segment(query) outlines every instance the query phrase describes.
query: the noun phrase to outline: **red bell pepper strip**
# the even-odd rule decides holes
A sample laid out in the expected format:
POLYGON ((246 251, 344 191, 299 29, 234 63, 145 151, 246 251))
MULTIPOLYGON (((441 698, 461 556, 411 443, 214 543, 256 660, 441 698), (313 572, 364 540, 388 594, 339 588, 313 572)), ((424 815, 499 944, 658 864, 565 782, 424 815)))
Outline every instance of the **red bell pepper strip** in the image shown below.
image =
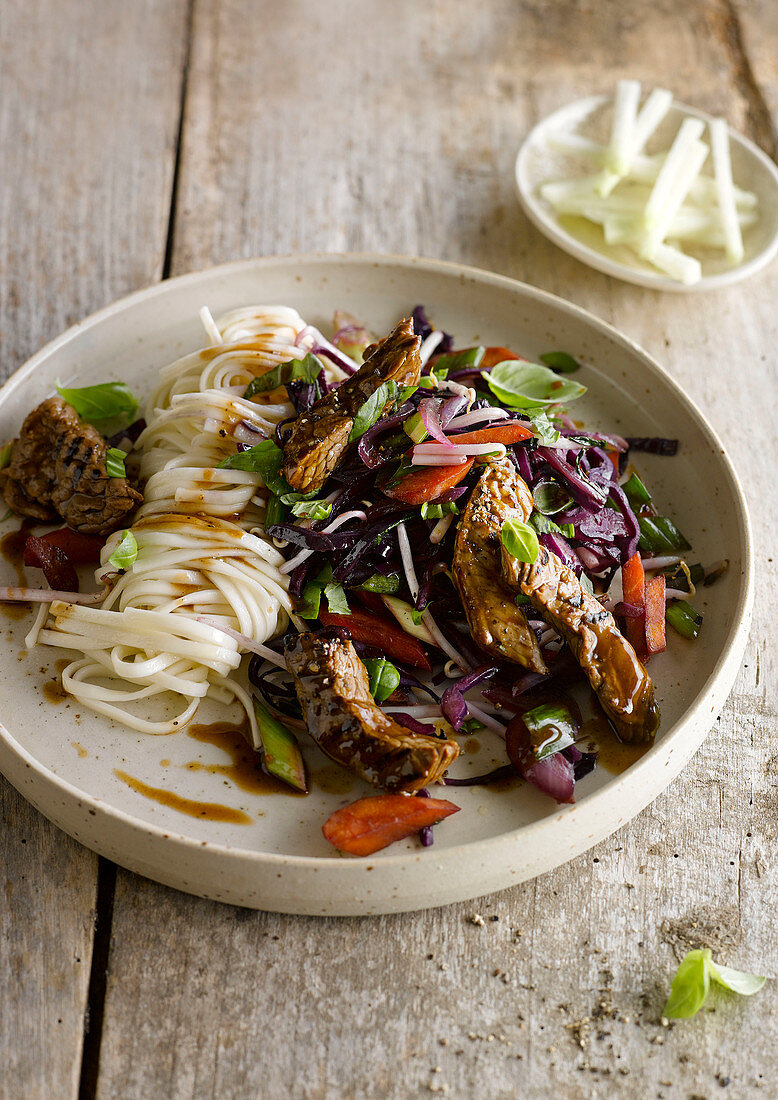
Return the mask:
POLYGON ((505 347, 499 346, 490 346, 485 348, 484 355, 479 364, 479 369, 490 368, 506 360, 517 360, 523 358, 505 347))
POLYGON ((461 809, 449 801, 398 794, 386 794, 361 799, 334 812, 325 823, 322 829, 324 837, 339 850, 355 856, 371 855, 398 840, 406 838, 416 833, 422 828, 434 825, 461 809))
POLYGON ((657 574, 645 583, 645 631, 646 649, 649 654, 660 653, 666 649, 666 637, 665 622, 666 602, 665 591, 666 583, 664 574, 657 574))
MULTIPOLYGON (((624 602, 634 605, 641 609, 642 614, 638 617, 626 618, 624 634, 639 657, 645 656, 646 650, 645 640, 646 632, 645 624, 646 590, 645 573, 640 555, 637 550, 633 555, 622 567, 622 585, 624 602)), ((662 614, 664 620, 664 608, 662 614)))
POLYGON ((24 565, 42 569, 46 580, 51 588, 59 591, 78 592, 79 588, 79 579, 71 561, 65 551, 60 547, 35 536, 31 535, 26 541, 24 551, 24 565))
POLYGON ((507 420, 501 424, 449 436, 450 441, 456 445, 493 443, 500 443, 508 446, 533 437, 533 433, 530 427, 517 421, 507 420))
MULTIPOLYGON (((102 537, 87 535, 73 530, 67 527, 63 527, 41 536, 35 541, 41 541, 62 550, 73 565, 99 564, 100 554, 105 541, 102 537)), ((28 550, 29 539, 25 549, 24 564, 28 566, 37 566, 37 562, 32 560, 32 549, 28 550)))
POLYGON ((420 642, 403 631, 393 620, 353 606, 350 615, 336 614, 322 607, 319 612, 319 620, 323 625, 347 629, 353 640, 378 648, 390 657, 410 666, 431 671, 430 661, 424 648, 420 642))
POLYGON ((391 498, 414 506, 435 500, 445 492, 458 484, 469 472, 474 460, 472 458, 459 465, 431 466, 420 466, 409 470, 395 486, 382 486, 383 493, 391 498))

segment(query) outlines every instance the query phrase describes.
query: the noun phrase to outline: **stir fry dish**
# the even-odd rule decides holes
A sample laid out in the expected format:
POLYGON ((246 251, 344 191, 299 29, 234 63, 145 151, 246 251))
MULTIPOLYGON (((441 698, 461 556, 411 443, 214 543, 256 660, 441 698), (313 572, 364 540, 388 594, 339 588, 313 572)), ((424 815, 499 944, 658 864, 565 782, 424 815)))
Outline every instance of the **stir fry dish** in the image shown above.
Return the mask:
MULTIPOLYGON (((24 565, 41 568, 49 588, 0 588, 0 599, 39 605, 25 644, 56 646, 76 654, 62 673, 62 687, 82 704, 135 730, 155 735, 174 733, 191 721, 204 698, 245 708, 259 765, 296 792, 309 791, 308 743, 375 789, 322 822, 324 837, 341 852, 366 856, 408 836, 430 846, 434 827, 460 808, 431 791, 521 777, 556 803, 574 803, 576 786, 597 764, 597 746, 583 735, 579 696, 601 715, 613 740, 649 746, 661 722, 648 660, 666 648, 666 623, 685 639, 696 639, 703 619, 688 600, 727 568, 689 563, 690 545, 671 517, 661 515, 635 466, 641 452, 673 457, 679 441, 661 438, 623 438, 572 418, 587 372, 567 351, 548 352, 536 363, 505 347, 455 347, 453 337, 434 327, 420 305, 378 341, 354 318, 338 312, 332 341, 286 306, 241 308, 215 320, 203 310, 208 346, 163 369, 141 420, 130 389, 122 381, 62 390, 30 412, 15 439, 0 448, 0 490, 10 511, 30 524, 61 525, 26 539, 24 565), (501 766, 484 776, 457 776, 461 739, 476 730, 490 730, 504 745, 501 766), (97 591, 80 593, 77 566, 94 565, 97 591)), ((528 797, 522 788, 505 791, 505 798, 528 797)))

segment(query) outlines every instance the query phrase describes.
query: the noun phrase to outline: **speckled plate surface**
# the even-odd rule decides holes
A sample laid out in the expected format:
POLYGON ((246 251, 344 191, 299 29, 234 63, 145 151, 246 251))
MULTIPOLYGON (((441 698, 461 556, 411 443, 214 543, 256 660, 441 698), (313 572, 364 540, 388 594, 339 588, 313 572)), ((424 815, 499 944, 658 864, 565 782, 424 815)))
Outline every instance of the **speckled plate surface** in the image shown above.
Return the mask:
MULTIPOLYGON (((0 440, 13 437, 28 409, 53 391, 56 378, 81 385, 124 378, 139 395, 146 393, 157 368, 203 343, 196 313, 206 303, 214 313, 249 303, 287 303, 324 328, 336 307, 348 309, 380 333, 420 301, 461 346, 478 342, 510 346, 531 359, 548 350, 567 349, 585 364, 578 377, 590 390, 576 408, 589 425, 625 434, 678 436, 683 442, 677 459, 641 457, 640 466, 661 510, 675 517, 694 545, 695 560, 730 559, 730 572, 697 600, 707 619, 696 644, 671 635, 668 651, 651 662, 664 719, 654 747, 619 776, 599 768, 578 786, 576 806, 560 808, 526 785, 500 791, 460 787, 447 793, 463 810, 438 828, 434 848, 422 850, 414 839, 363 860, 340 856, 322 839, 321 825, 332 810, 368 791, 306 748, 317 781, 307 799, 241 788, 224 749, 194 739, 184 731, 160 739, 141 735, 57 698, 51 685, 60 651, 23 649, 30 615, 0 606, 0 625, 5 641, 0 662, 0 770, 24 796, 73 838, 140 874, 199 895, 252 907, 301 914, 363 914, 405 911, 469 899, 540 874, 581 853, 634 816, 670 783, 700 744, 733 684, 745 646, 752 602, 750 538, 745 504, 732 467, 708 424, 672 380, 646 353, 609 326, 569 303, 499 275, 440 262, 390 257, 317 255, 255 259, 175 279, 116 303, 71 329, 30 360, 0 391, 0 440), (174 797, 225 806, 233 822, 193 816, 129 787, 116 771, 174 797)), ((458 774, 481 772, 501 757, 501 745, 481 735, 457 765, 458 774)), ((211 707, 198 721, 237 718, 211 707)), ((14 571, 0 560, 0 583, 13 583, 14 571)), ((19 526, 14 520, 0 526, 0 537, 19 526)))

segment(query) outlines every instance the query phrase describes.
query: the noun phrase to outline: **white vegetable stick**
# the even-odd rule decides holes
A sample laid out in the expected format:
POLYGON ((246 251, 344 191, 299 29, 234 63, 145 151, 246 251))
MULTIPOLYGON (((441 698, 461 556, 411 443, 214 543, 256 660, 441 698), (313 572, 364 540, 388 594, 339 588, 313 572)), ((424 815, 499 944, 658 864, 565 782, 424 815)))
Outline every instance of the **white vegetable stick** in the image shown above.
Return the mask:
POLYGON ((650 93, 635 121, 632 133, 628 139, 627 149, 620 170, 609 165, 610 170, 603 172, 598 190, 601 195, 608 196, 617 184, 628 172, 634 159, 641 153, 645 145, 667 113, 672 103, 672 94, 665 89, 657 88, 650 93))
POLYGON ((599 143, 574 132, 558 130, 550 133, 546 140, 548 148, 553 151, 573 155, 587 156, 597 160, 604 158, 606 151, 606 147, 599 143))
POLYGON ((634 129, 641 88, 640 82, 633 80, 619 80, 614 101, 614 111, 610 141, 606 157, 606 169, 614 173, 622 173, 626 171, 630 145, 630 138, 634 129))
POLYGON ((696 142, 698 142, 704 129, 704 125, 699 119, 687 118, 682 124, 660 170, 647 203, 644 217, 646 229, 650 229, 664 207, 673 189, 678 171, 696 142))
POLYGON ((699 261, 670 245, 662 243, 656 247, 650 261, 655 266, 673 278, 687 285, 691 285, 699 281, 701 277, 701 266, 699 261))
POLYGON ((709 125, 713 155, 714 174, 718 195, 719 212, 725 237, 725 251, 730 263, 739 263, 743 260, 744 252, 741 232, 737 216, 733 186, 728 130, 726 122, 722 119, 714 119, 709 125))
POLYGON ((687 155, 679 166, 672 187, 663 206, 647 228, 641 249, 643 255, 650 258, 654 248, 664 240, 678 211, 681 207, 708 154, 708 148, 702 141, 696 141, 689 150, 687 155))

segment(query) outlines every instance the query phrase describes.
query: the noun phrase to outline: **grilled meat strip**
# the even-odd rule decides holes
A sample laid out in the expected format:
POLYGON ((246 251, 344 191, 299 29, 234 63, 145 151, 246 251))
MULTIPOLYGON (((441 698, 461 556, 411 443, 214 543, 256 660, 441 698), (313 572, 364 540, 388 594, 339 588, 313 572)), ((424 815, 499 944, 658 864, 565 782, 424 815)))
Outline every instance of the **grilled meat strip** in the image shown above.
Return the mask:
POLYGON ((339 764, 358 774, 376 787, 390 792, 415 791, 438 780, 460 752, 454 741, 414 733, 395 722, 377 706, 370 692, 367 672, 351 643, 304 633, 299 635, 289 634, 285 640, 285 657, 310 735, 324 752, 339 764))
MULTIPOLYGON (((632 647, 619 630, 611 613, 603 607, 597 598, 584 590, 576 574, 555 555, 541 545, 536 561, 531 564, 520 562, 502 547, 502 576, 512 591, 521 591, 565 639, 622 739, 628 742, 648 741, 654 735, 659 723, 659 712, 654 697, 654 684, 632 647)), ((501 468, 505 486, 511 487, 518 505, 512 513, 513 517, 528 523, 534 500, 525 483, 509 460, 504 459, 491 465, 501 468)))
MULTIPOLYGON (((548 671, 542 656, 535 633, 529 626, 523 611, 516 604, 514 593, 506 586, 501 574, 501 528, 505 519, 521 506, 515 479, 506 476, 501 464, 493 463, 488 465, 472 492, 457 529, 452 566, 453 577, 463 604, 472 636, 480 647, 496 657, 515 661, 532 671, 544 674, 548 671)), ((522 485, 532 507, 532 498, 522 481, 522 485)))
POLYGON ((422 339, 413 334, 413 320, 407 319, 400 322, 386 338, 366 349, 364 361, 358 372, 315 403, 296 420, 284 448, 284 463, 280 471, 292 487, 299 492, 318 491, 339 462, 346 448, 357 412, 384 382, 394 380, 399 386, 414 385, 419 381, 421 366, 418 352, 422 339))
POLYGON ((74 531, 104 536, 117 529, 128 514, 142 502, 142 497, 125 478, 109 478, 106 468, 106 441, 93 427, 82 422, 73 408, 58 396, 44 401, 29 413, 24 422, 19 437, 13 441, 10 465, 0 472, 0 488, 6 503, 15 513, 47 522, 61 516, 74 531))

